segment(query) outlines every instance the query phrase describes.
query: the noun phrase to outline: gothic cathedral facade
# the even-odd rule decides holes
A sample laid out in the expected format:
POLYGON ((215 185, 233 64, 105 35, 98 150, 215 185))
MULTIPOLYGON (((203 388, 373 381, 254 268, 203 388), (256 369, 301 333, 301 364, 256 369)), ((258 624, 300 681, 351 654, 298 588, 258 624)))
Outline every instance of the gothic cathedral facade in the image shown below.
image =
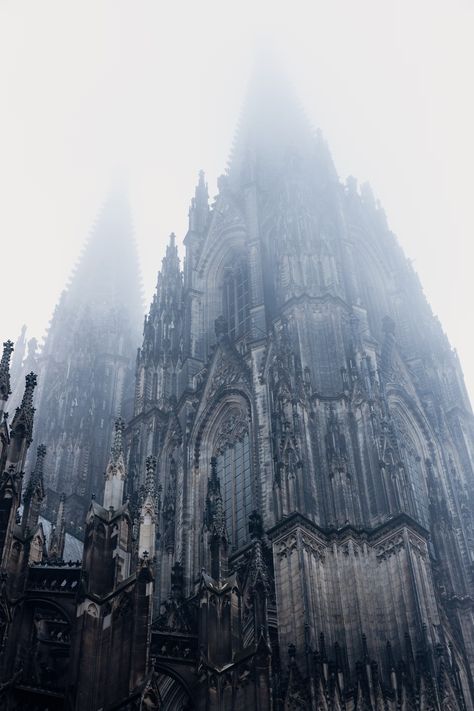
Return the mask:
MULTIPOLYGON (((288 97, 264 86, 245 112, 227 171, 211 206, 202 172, 191 205, 182 268, 174 235, 170 238, 138 351, 133 412, 116 422, 101 503, 93 497, 85 519, 83 560, 65 563, 65 525, 61 502, 48 539, 39 518, 49 441, 39 443, 36 463, 22 494, 22 469, 32 436, 34 374, 27 376, 25 395, 12 421, 1 424, 0 538, 2 574, 0 597, 1 667, 0 698, 6 709, 167 709, 171 711, 409 710, 474 710, 474 421, 459 362, 425 298, 415 272, 399 246, 369 188, 339 181, 327 146, 288 97)), ((11 344, 6 343, 0 369, 0 397, 8 400, 11 344)), ((54 486, 61 488, 59 464, 54 486)))

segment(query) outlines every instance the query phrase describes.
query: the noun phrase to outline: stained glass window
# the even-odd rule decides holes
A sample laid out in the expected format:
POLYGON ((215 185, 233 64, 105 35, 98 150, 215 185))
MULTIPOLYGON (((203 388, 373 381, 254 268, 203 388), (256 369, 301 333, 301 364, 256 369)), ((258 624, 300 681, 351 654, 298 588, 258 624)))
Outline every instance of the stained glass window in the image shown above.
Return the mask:
POLYGON ((247 541, 248 535, 248 518, 252 510, 251 471, 249 436, 247 431, 243 436, 220 451, 217 457, 217 472, 219 477, 225 512, 227 529, 232 545, 237 548, 247 541))

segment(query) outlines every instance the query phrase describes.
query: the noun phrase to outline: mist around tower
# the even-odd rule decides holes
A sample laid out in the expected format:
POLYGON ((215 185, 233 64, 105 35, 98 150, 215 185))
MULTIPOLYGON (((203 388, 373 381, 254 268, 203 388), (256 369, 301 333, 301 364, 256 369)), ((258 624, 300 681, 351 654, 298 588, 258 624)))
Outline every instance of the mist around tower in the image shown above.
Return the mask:
POLYGON ((217 178, 197 169, 183 229, 171 232, 159 260, 153 294, 144 314, 133 204, 125 183, 116 180, 101 206, 40 344, 23 329, 17 339, 4 341, 0 369, 0 707, 7 710, 98 711, 166 710, 171 711, 377 711, 467 711, 474 708, 474 472, 474 421, 461 363, 422 289, 420 279, 369 183, 341 178, 327 138, 305 110, 289 70, 267 53, 260 54, 249 78, 225 170, 217 178))

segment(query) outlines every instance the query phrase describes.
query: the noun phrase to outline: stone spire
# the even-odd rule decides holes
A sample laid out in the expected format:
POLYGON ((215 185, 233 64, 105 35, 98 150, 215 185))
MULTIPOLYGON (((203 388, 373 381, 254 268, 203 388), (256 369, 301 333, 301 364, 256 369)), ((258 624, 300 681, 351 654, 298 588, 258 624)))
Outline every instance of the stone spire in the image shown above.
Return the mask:
POLYGON ((9 463, 22 467, 27 450, 32 441, 33 431, 33 425, 35 409, 33 406, 33 395, 37 382, 37 377, 35 373, 31 372, 25 378, 25 387, 21 404, 16 410, 15 414, 12 421, 10 434, 12 439, 12 446, 9 455, 9 463))
POLYGON ((202 233, 206 227, 209 217, 209 200, 208 187, 205 181, 205 175, 202 169, 199 173, 198 183, 195 189, 195 194, 191 201, 191 205, 189 211, 189 232, 202 233))
POLYGON ((328 170, 333 180, 337 178, 327 147, 320 135, 312 126, 304 111, 289 79, 282 77, 282 73, 276 70, 275 62, 266 57, 256 65, 253 75, 249 83, 247 93, 228 165, 228 175, 231 185, 235 188, 242 187, 257 181, 262 187, 283 171, 290 171, 298 165, 299 171, 304 165, 308 176, 308 167, 328 170))
POLYGON ((162 263, 162 268, 158 275, 156 290, 148 314, 145 318, 142 348, 138 350, 137 363, 138 378, 135 399, 135 414, 156 403, 160 406, 165 406, 170 397, 176 396, 176 374, 181 356, 181 349, 183 322, 183 280, 175 236, 172 232, 162 263))
POLYGON ((24 535, 32 534, 36 528, 38 522, 41 504, 44 498, 44 484, 43 480, 44 470, 44 462, 46 455, 46 446, 42 444, 37 447, 37 453, 35 465, 26 489, 24 497, 24 508, 21 525, 24 535))
POLYGON ((123 448, 123 435, 125 424, 123 419, 119 417, 115 422, 115 432, 109 460, 106 471, 105 478, 104 501, 104 508, 108 509, 112 508, 116 510, 123 504, 123 498, 124 486, 126 475, 123 448))
POLYGON ((115 418, 120 414, 126 417, 133 398, 133 364, 139 339, 139 326, 142 315, 139 271, 128 202, 124 194, 114 193, 108 198, 99 214, 75 271, 56 308, 41 356, 40 386, 37 398, 38 418, 36 432, 38 439, 48 442, 48 464, 44 475, 48 494, 46 511, 51 517, 57 506, 57 493, 64 490, 68 507, 73 494, 76 508, 67 511, 67 518, 82 528, 90 496, 94 491, 100 498, 104 483, 100 475, 107 466, 109 444, 112 440, 115 418))
POLYGON ((11 355, 14 349, 13 344, 10 340, 3 343, 3 350, 2 357, 0 361, 0 413, 3 411, 5 404, 10 394, 10 361, 11 355))
POLYGON ((228 536, 226 526, 225 514, 219 479, 217 472, 217 462, 215 457, 211 458, 211 473, 208 481, 208 485, 204 521, 209 537, 208 543, 210 550, 210 574, 216 580, 222 579, 226 574, 227 553, 228 545, 228 536))
POLYGON ((180 291, 181 275, 181 270, 177 247, 175 234, 171 233, 166 250, 165 256, 162 261, 162 268, 158 275, 156 295, 156 307, 159 312, 168 311, 172 311, 181 307, 181 295, 180 291))
POLYGON ((63 492, 60 497, 58 509, 57 511, 55 524, 52 526, 50 536, 48 548, 48 556, 50 560, 62 560, 64 552, 65 538, 65 495, 63 492))

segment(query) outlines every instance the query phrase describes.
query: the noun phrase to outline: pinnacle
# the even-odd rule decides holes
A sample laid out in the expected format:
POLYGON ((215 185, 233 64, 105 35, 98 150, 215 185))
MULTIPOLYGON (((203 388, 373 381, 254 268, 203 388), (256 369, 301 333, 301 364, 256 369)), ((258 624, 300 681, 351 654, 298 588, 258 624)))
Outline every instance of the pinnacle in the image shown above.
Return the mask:
POLYGON ((1 362, 2 367, 5 362, 8 363, 10 358, 10 356, 14 349, 14 345, 12 341, 8 340, 3 343, 3 352, 1 362))
POLYGON ((113 444, 111 450, 111 459, 115 462, 117 462, 120 456, 123 455, 123 434, 125 426, 124 420, 119 416, 115 421, 115 428, 114 439, 113 444))
POLYGON ((34 489, 38 484, 42 484, 43 476, 44 464, 44 460, 47 452, 45 444, 40 444, 37 448, 37 454, 34 468, 30 478, 30 480, 25 494, 27 498, 32 493, 34 489))
POLYGON ((25 380, 26 381, 25 394, 28 392, 28 393, 32 392, 37 383, 37 376, 34 372, 30 372, 30 373, 26 375, 25 380))
POLYGON ((125 426, 124 420, 119 416, 115 421, 115 428, 113 442, 111 448, 109 461, 106 473, 106 478, 117 475, 120 472, 122 480, 125 476, 125 468, 123 456, 123 434, 125 426))
POLYGON ((45 444, 40 444, 37 448, 37 456, 35 465, 33 473, 33 478, 37 479, 43 475, 44 460, 47 452, 45 444))
POLYGON ((0 362, 0 396, 2 400, 7 400, 10 393, 10 376, 9 372, 11 355, 14 349, 12 341, 8 340, 3 343, 3 353, 0 362))
POLYGON ((146 460, 146 467, 145 488, 146 494, 153 495, 155 494, 155 473, 157 460, 155 456, 149 455, 146 460))
POLYGON ((250 154, 261 158, 284 153, 290 148, 298 147, 307 153, 310 140, 314 142, 314 132, 302 109, 291 84, 280 70, 276 70, 274 63, 259 61, 255 68, 252 80, 250 81, 234 145, 234 149, 229 164, 229 172, 231 176, 242 161, 249 160, 250 154))

